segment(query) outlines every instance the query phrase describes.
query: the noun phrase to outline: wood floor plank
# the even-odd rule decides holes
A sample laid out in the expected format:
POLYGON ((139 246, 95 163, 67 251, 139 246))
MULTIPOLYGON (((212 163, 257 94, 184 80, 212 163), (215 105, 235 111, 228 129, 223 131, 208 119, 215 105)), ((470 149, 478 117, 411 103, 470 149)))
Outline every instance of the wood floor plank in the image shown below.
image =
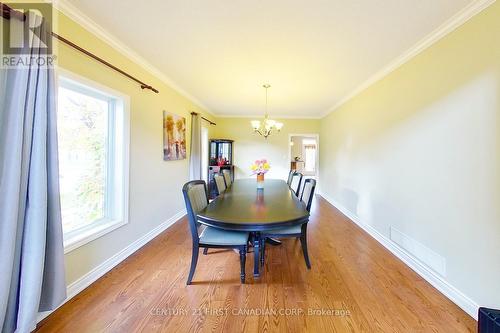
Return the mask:
POLYGON ((475 332, 476 322, 326 201, 318 196, 314 201, 308 231, 309 248, 312 270, 306 269, 299 241, 292 239, 284 240, 283 246, 266 246, 266 261, 259 279, 252 277, 253 254, 249 253, 247 259, 247 284, 239 284, 239 255, 231 250, 210 250, 208 255, 200 255, 192 286, 185 286, 191 255, 191 241, 186 219, 182 219, 41 322, 36 332, 236 332, 475 332))

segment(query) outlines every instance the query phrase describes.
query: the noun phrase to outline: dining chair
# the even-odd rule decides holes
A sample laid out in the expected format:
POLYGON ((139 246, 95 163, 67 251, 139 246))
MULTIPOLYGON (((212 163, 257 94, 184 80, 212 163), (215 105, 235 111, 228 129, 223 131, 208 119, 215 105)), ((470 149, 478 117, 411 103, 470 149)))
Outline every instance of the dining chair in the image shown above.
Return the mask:
POLYGON ((290 187, 294 192, 297 197, 299 197, 299 192, 301 187, 302 177, 303 179, 303 174, 298 172, 294 172, 294 173, 292 176, 290 187))
POLYGON ((197 213, 203 209, 208 205, 207 187, 205 181, 201 180, 195 180, 186 183, 183 187, 182 190, 187 212, 189 225, 192 238, 192 257, 190 269, 186 285, 190 285, 196 268, 199 252, 199 248, 229 248, 239 250, 240 260, 240 277, 241 283, 245 283, 245 267, 247 247, 249 237, 249 233, 236 231, 223 230, 202 225, 197 218, 197 213))
POLYGON ((216 184, 218 195, 222 194, 226 189, 226 184, 223 176, 219 174, 215 174, 214 177, 214 179, 216 184))
MULTIPOLYGON (((300 239, 304 257, 307 268, 311 268, 308 252, 307 243, 307 226, 308 222, 290 227, 285 227, 261 233, 261 241, 260 245, 261 249, 261 265, 264 265, 265 255, 265 250, 266 238, 298 238, 300 239)), ((311 207, 316 185, 316 180, 312 179, 306 179, 304 183, 304 188, 302 192, 300 200, 303 202, 307 211, 310 212, 311 207)))
POLYGON ((226 169, 224 169, 223 171, 222 169, 222 174, 223 174, 226 185, 226 187, 227 187, 231 186, 232 182, 231 171, 226 169))
POLYGON ((291 169, 289 172, 287 182, 288 186, 291 186, 292 179, 293 175, 296 171, 297 170, 291 169))

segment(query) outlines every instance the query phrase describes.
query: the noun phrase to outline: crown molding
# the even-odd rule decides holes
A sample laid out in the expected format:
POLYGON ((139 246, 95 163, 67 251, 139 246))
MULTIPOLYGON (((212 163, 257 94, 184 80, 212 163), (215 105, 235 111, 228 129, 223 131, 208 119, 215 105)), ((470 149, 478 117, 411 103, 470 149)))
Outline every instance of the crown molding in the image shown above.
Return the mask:
POLYGON ((332 112, 336 110, 353 98, 400 67, 425 50, 447 35, 452 32, 491 5, 497 1, 495 0, 476 0, 471 3, 449 19, 428 35, 408 50, 400 55, 386 66, 377 72, 357 87, 344 97, 332 107, 321 114, 319 118, 323 118, 332 112))
MULTIPOLYGON (((315 116, 307 116, 287 115, 270 115, 269 117, 272 119, 303 119, 318 120, 322 118, 323 117, 319 115, 315 116)), ((255 118, 259 119, 264 117, 264 114, 251 114, 247 115, 237 114, 232 115, 230 114, 216 114, 214 115, 218 118, 255 118)))
MULTIPOLYGON (((476 0, 464 8, 408 50, 400 55, 386 66, 374 74, 344 97, 332 107, 316 116, 299 116, 289 115, 277 116, 274 118, 289 119, 321 119, 328 115, 359 94, 397 69, 447 35, 455 30, 476 15, 497 1, 495 0, 476 0)), ((207 112, 210 116, 221 118, 251 118, 260 117, 263 115, 241 115, 219 114, 215 113, 195 97, 183 89, 161 71, 135 52, 116 37, 83 13, 77 8, 66 0, 57 0, 53 2, 54 7, 128 58, 183 96, 207 112)))
POLYGON ((72 4, 65 0, 55 0, 52 3, 55 8, 83 27, 88 31, 109 45, 123 55, 131 60, 181 95, 188 99, 196 105, 201 108, 209 114, 214 117, 216 116, 208 107, 195 97, 186 91, 168 77, 161 71, 145 59, 130 48, 118 38, 105 29, 85 14, 72 4))

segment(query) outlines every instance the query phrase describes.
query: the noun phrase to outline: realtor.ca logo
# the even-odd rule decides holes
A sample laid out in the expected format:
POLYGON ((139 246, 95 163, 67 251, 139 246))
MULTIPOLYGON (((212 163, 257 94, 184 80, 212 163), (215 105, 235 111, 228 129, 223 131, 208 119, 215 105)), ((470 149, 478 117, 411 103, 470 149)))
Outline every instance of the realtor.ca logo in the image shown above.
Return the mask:
POLYGON ((26 3, 14 2, 16 3, 0 4, 2 7, 3 18, 0 25, 2 41, 0 45, 1 68, 11 68, 26 67, 31 68, 35 66, 53 66, 55 58, 51 51, 53 46, 51 33, 52 29, 52 4, 48 3, 26 3))

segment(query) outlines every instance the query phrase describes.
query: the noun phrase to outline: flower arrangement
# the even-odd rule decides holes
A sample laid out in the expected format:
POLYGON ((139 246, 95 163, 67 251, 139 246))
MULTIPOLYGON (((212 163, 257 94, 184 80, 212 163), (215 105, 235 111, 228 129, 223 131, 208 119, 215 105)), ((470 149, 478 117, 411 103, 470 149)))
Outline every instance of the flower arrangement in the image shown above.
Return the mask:
POLYGON ((257 160, 251 165, 252 175, 263 175, 269 171, 270 169, 270 165, 266 159, 260 159, 262 160, 257 160))

